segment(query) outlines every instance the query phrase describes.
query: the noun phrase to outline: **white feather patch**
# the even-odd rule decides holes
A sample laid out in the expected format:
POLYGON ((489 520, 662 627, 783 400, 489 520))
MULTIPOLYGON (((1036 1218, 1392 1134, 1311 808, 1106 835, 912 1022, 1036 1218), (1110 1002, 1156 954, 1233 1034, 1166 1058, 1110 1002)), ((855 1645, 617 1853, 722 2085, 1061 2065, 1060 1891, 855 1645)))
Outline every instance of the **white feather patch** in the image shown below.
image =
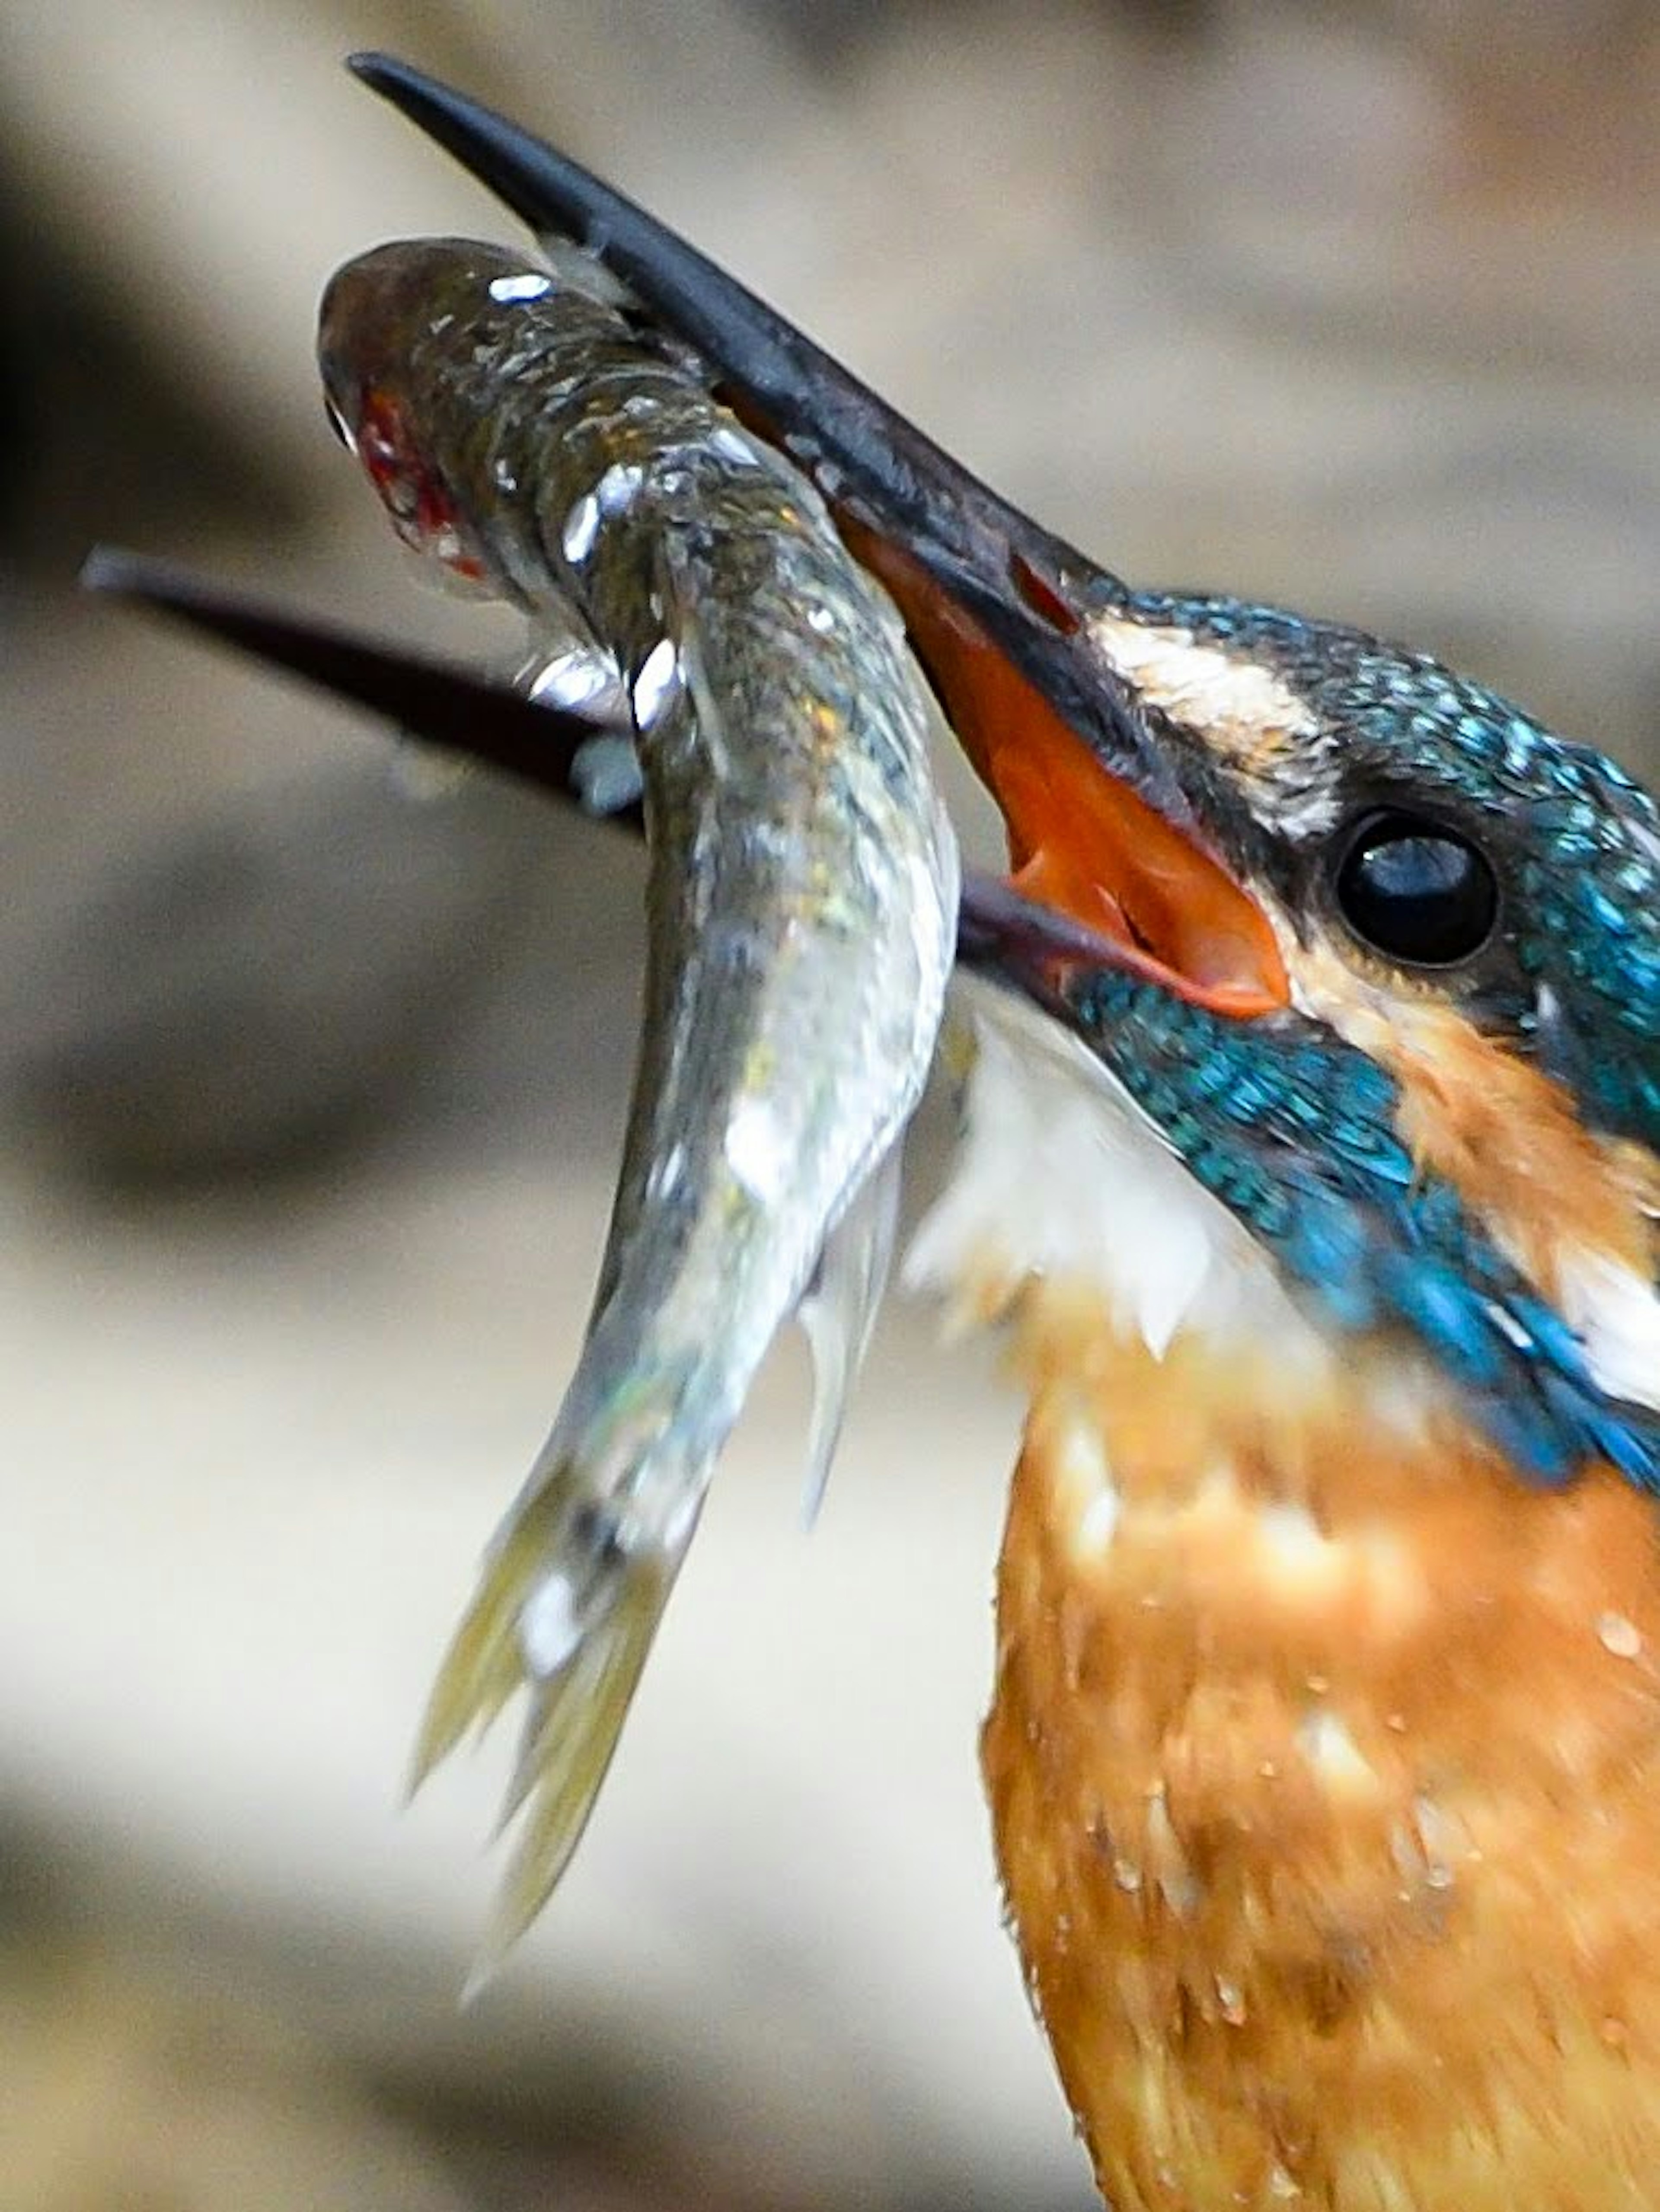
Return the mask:
POLYGON ((1139 1334, 1157 1358, 1189 1329, 1224 1340, 1267 1339, 1280 1371, 1299 1358, 1324 1362, 1324 1340, 1286 1291, 1274 1262, 1231 1214, 1198 1184, 1148 1118, 1084 1045, 1025 1000, 972 981, 956 986, 955 1006, 972 1021, 976 1048, 966 1097, 966 1127, 952 1182, 916 1234, 904 1267, 907 1284, 947 1294, 985 1288, 1005 1298, 1033 1277, 1079 1283, 1100 1297, 1117 1328, 1139 1334))
POLYGON ((1290 740, 1316 737, 1320 726, 1308 705, 1274 672, 1258 660, 1233 657, 1219 646, 1198 641, 1186 627, 1140 622, 1123 616, 1102 612, 1087 624, 1091 639, 1114 670, 1150 703, 1185 724, 1230 754, 1252 762, 1290 740))
POLYGON ((1583 1340, 1593 1378, 1610 1395, 1652 1409, 1660 1409, 1660 1301, 1652 1285, 1631 1268, 1602 1253, 1583 1249, 1559 1255, 1558 1275, 1559 1302, 1563 1318, 1583 1340))

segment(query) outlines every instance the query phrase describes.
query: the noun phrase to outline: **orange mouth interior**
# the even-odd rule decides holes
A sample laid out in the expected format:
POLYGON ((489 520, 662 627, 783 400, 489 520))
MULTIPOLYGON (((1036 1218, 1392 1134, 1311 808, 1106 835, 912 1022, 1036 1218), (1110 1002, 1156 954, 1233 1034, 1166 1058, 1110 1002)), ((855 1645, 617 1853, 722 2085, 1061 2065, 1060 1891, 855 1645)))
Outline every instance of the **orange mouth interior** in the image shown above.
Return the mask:
MULTIPOLYGON (((912 557, 843 513, 837 520, 853 550, 892 592, 957 735, 1006 819, 1016 891, 1079 923, 1111 948, 1113 962, 1191 1002, 1238 1018, 1267 1013, 1289 1003, 1289 987, 1275 938, 1262 912, 1219 863, 1110 772, 961 608, 952 603, 912 557)), ((1067 612, 1035 576, 1025 596, 1059 627, 1069 624, 1067 612)))

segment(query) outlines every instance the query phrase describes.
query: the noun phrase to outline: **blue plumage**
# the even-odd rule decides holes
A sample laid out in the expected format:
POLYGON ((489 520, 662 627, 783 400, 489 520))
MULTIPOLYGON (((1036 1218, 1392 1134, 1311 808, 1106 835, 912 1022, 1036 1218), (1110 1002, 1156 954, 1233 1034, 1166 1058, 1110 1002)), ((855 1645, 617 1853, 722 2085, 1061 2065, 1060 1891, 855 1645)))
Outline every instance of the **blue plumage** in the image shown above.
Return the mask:
POLYGON ((1136 621, 1177 629, 1270 671, 1309 706, 1321 734, 1262 764, 1259 789, 1221 793, 1238 802, 1242 844, 1256 835, 1256 800, 1280 786, 1282 797, 1318 791, 1350 805, 1399 801, 1438 808, 1493 844, 1505 863, 1507 977, 1490 981, 1487 1012, 1525 1040, 1541 1036, 1541 987, 1554 996, 1539 1049, 1548 1065, 1580 1091, 1590 1124, 1660 1147, 1660 811, 1643 787, 1598 750, 1563 739, 1499 695, 1421 655, 1353 629, 1231 598, 1134 591, 1100 584, 1100 604, 1136 621))
POLYGON ((1291 1012, 1243 1024, 1121 972, 1081 971, 1061 986, 1069 1019, 1131 1097, 1149 1115, 1199 1182, 1265 1244, 1326 1321, 1347 1332, 1395 1324, 1420 1342, 1463 1393, 1493 1443, 1530 1479, 1550 1485, 1569 1479, 1588 1456, 1604 1456, 1639 1486, 1660 1492, 1660 1425, 1644 1410, 1608 1397, 1590 1373, 1581 1341, 1538 1296, 1447 1182, 1420 1175, 1395 1132, 1399 1086, 1378 1064, 1328 1030, 1291 1012))

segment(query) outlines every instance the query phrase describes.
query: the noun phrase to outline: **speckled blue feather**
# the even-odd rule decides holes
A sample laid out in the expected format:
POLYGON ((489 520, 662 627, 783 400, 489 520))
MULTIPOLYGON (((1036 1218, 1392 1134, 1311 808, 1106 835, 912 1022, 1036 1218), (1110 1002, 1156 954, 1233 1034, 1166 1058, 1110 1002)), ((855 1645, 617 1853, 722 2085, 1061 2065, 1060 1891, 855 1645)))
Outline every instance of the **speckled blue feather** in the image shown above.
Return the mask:
POLYGON ((1504 697, 1455 673, 1428 656, 1379 641, 1361 630, 1229 598, 1134 591, 1102 580, 1100 603, 1132 619, 1184 630, 1236 658, 1268 669, 1306 704, 1320 732, 1265 763, 1257 794, 1241 779, 1247 814, 1270 789, 1286 805, 1312 794, 1353 805, 1369 791, 1377 801, 1443 806, 1491 838, 1500 854, 1514 979, 1487 1009, 1578 1096, 1588 1125, 1660 1147, 1660 811, 1645 789, 1598 750, 1561 738, 1504 697))
POLYGON ((1395 1323, 1417 1339, 1458 1386, 1493 1441, 1532 1480, 1551 1485, 1568 1480, 1590 1457, 1605 1457, 1640 1487, 1660 1493, 1660 1425, 1641 1409, 1607 1397, 1590 1374, 1580 1341, 1538 1297, 1445 1182, 1420 1176, 1395 1131, 1399 1091, 1392 1076, 1358 1049, 1293 1012, 1243 1024, 1186 1002, 1136 977, 1102 969, 1078 973, 1059 987, 1065 1018, 1162 1132, 1191 1171, 1275 1256, 1327 1323, 1357 1332, 1395 1323))

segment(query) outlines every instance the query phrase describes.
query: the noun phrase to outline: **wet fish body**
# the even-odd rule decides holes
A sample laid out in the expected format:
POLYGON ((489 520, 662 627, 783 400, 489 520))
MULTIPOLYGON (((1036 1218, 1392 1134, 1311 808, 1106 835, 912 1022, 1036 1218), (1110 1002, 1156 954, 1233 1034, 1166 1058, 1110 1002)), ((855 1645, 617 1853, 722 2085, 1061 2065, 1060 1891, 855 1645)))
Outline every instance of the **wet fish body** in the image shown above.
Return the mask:
POLYGON ((640 790, 614 738, 596 737, 591 789, 599 805, 642 797, 650 850, 646 1003, 623 1169, 587 1338, 554 1430, 497 1537, 435 1691, 417 1760, 422 1773, 526 1686, 531 1703, 508 1809, 526 1815, 496 1940, 509 1941, 540 1908, 581 1832, 721 1448, 773 1336, 819 1273, 826 1297, 806 1312, 821 1385, 810 1455, 817 1482, 833 1448, 842 1389, 862 1350, 891 1246, 895 1145, 927 1076, 952 957, 958 882, 955 848, 927 769, 927 703, 892 605, 841 545, 817 491, 717 403, 695 360, 643 325, 584 258, 544 268, 499 247, 436 240, 383 247, 344 268, 325 295, 319 349, 330 405, 406 539, 530 615, 543 689, 564 702, 629 707, 640 790))

